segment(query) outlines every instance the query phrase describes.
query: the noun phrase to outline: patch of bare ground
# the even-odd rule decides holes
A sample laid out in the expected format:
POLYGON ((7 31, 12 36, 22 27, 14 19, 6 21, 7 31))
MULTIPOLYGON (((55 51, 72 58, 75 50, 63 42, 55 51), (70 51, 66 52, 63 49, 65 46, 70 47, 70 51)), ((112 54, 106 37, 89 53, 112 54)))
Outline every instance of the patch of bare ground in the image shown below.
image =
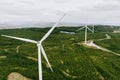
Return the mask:
POLYGON ((15 72, 13 72, 9 74, 7 80, 33 80, 24 76, 19 73, 15 72))
POLYGON ((7 50, 9 49, 4 49, 5 52, 9 51, 7 50))
MULTIPOLYGON (((37 58, 26 56, 27 58, 37 62, 39 60, 37 58)), ((50 68, 48 64, 43 62, 41 62, 45 64, 47 68, 50 68)), ((52 65, 51 64, 51 66, 52 66, 52 65)))
POLYGON ((64 64, 63 60, 60 60, 61 64, 64 64))
POLYGON ((16 49, 16 53, 19 53, 19 50, 20 46, 17 46, 16 49))
POLYGON ((19 69, 26 70, 28 68, 18 67, 14 67, 14 69, 19 69))
POLYGON ((75 40, 75 38, 70 38, 70 40, 75 40))
POLYGON ((5 56, 0 56, 0 59, 5 59, 7 57, 5 56))
POLYGON ((63 74, 67 77, 70 77, 75 79, 76 78, 82 77, 80 76, 74 76, 62 70, 61 70, 63 74))
POLYGON ((29 59, 30 59, 34 61, 38 61, 38 59, 33 57, 25 56, 29 59))
POLYGON ((56 46, 52 47, 46 47, 50 50, 59 48, 59 46, 56 46))

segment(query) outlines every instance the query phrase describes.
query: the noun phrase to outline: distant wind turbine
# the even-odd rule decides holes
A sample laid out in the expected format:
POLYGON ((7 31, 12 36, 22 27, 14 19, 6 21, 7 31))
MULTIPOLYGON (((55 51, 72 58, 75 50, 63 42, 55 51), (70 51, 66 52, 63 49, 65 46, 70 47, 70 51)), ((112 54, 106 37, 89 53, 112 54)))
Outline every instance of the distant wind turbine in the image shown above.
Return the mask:
POLYGON ((77 31, 81 30, 85 28, 85 44, 87 44, 87 32, 88 30, 92 32, 93 34, 93 30, 91 30, 91 29, 86 26, 88 25, 83 26, 85 27, 80 28, 77 30, 75 31, 77 31))
POLYGON ((93 34, 95 31, 95 27, 96 26, 92 25, 92 30, 93 34))
POLYGON ((42 80, 42 69, 41 56, 41 51, 43 55, 49 66, 51 71, 53 72, 53 70, 49 62, 46 54, 44 49, 42 45, 42 43, 52 32, 59 23, 64 17, 66 15, 63 15, 57 23, 46 33, 40 41, 36 41, 34 40, 28 39, 17 37, 5 35, 0 35, 2 36, 10 38, 19 40, 23 41, 37 44, 38 50, 38 68, 39 80, 42 80))

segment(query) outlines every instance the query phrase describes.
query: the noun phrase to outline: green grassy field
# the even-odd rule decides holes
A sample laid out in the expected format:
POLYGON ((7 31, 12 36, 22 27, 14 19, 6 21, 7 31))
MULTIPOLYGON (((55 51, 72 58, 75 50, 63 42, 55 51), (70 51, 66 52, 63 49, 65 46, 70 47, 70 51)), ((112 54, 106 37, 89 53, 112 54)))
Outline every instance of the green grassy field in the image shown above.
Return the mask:
MULTIPOLYGON (((53 74, 48 67, 46 62, 42 56, 43 79, 44 80, 120 80, 120 57, 108 52, 106 52, 96 49, 91 48, 87 48, 81 45, 75 43, 78 43, 84 41, 84 31, 76 32, 76 35, 64 34, 59 33, 60 30, 73 31, 74 31, 79 28, 69 27, 67 28, 63 27, 59 27, 61 28, 56 28, 53 32, 43 43, 46 53, 54 71, 53 74)), ((32 57, 37 59, 37 46, 34 44, 24 42, 7 38, 3 37, 0 36, 0 56, 6 56, 6 58, 0 58, 0 80, 6 80, 8 75, 12 72, 18 72, 23 75, 34 80, 38 80, 38 65, 37 61, 27 58, 28 57, 32 57), (18 53, 16 48, 19 46, 19 51, 18 53)), ((94 39, 98 39, 105 38, 106 31, 113 38, 109 40, 97 41, 95 42, 99 45, 109 49, 118 53, 120 53, 120 47, 119 43, 120 39, 120 33, 112 33, 112 29, 108 27, 104 29, 104 31, 103 32, 101 27, 97 27, 95 32, 97 33, 93 34, 89 32, 88 34, 88 38, 89 40, 94 39)), ((0 30, 0 34, 4 34, 14 36, 22 37, 31 39, 36 40, 40 40, 44 34, 48 31, 49 28, 31 28, 27 29, 18 29, 4 30, 0 30)))

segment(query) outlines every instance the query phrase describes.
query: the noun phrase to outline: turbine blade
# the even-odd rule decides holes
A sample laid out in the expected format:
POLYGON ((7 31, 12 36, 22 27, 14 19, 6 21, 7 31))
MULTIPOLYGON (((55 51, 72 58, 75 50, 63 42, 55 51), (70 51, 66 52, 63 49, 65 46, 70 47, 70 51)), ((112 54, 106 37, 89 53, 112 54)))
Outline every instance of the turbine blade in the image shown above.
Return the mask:
POLYGON ((1 35, 1 36, 10 38, 19 40, 32 43, 37 43, 37 41, 32 40, 23 38, 11 36, 5 35, 1 35))
POLYGON ((64 14, 54 26, 46 33, 40 41, 42 42, 43 41, 48 37, 55 28, 64 17, 66 15, 64 14))
POLYGON ((51 71, 53 72, 53 70, 49 62, 46 54, 44 49, 42 45, 40 45, 41 47, 41 51, 43 55, 49 66, 51 71))
POLYGON ((91 29, 87 27, 88 30, 92 32, 94 31, 92 30, 91 29))
POLYGON ((78 31, 84 29, 86 27, 81 27, 83 28, 79 28, 78 30, 75 31, 78 31))

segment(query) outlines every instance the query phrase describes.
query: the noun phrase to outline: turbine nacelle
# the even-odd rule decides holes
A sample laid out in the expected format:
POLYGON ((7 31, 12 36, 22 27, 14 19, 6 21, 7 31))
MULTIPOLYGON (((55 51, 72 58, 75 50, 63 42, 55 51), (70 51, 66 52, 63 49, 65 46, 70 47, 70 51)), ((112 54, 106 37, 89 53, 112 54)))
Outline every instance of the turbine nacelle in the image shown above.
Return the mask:
POLYGON ((37 45, 38 47, 41 46, 41 43, 37 42, 37 45))
POLYGON ((41 41, 37 41, 37 46, 43 45, 42 44, 42 42, 41 41))

